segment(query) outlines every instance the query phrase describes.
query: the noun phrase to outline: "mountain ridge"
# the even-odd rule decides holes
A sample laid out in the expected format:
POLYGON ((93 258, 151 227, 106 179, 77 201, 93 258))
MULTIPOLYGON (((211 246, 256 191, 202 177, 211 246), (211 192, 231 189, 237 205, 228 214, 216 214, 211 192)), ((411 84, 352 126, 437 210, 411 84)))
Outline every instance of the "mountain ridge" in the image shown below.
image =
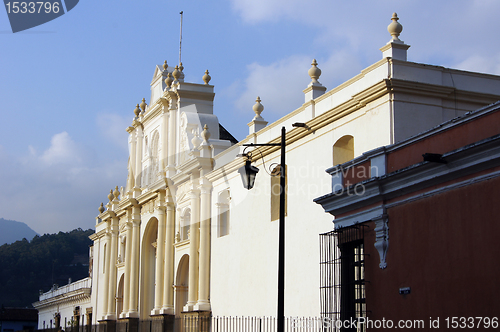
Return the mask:
POLYGON ((0 217, 0 245, 6 244, 10 244, 25 238, 30 242, 38 234, 25 223, 13 220, 8 220, 0 217))

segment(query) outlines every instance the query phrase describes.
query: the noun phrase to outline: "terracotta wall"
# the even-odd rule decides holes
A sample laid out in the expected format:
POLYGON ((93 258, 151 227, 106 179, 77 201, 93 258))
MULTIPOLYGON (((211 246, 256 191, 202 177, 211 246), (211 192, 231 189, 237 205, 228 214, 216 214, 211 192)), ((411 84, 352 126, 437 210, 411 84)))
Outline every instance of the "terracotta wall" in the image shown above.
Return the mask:
POLYGON ((368 179, 371 177, 370 160, 363 163, 354 167, 350 167, 350 168, 343 170, 343 186, 347 187, 368 179))
POLYGON ((378 267, 379 261, 378 253, 373 246, 375 235, 373 231, 368 233, 365 240, 366 251, 369 255, 366 262, 367 300, 368 317, 372 319, 421 319, 425 321, 427 331, 429 318, 440 318, 440 328, 446 327, 445 318, 454 316, 461 317, 499 317, 500 273, 500 220, 499 209, 500 179, 496 178, 388 209, 389 223, 389 247, 387 255, 387 268, 383 270, 378 267), (411 287, 411 295, 399 295, 399 287, 411 287))
POLYGON ((500 128, 497 123, 500 123, 500 112, 497 111, 486 115, 473 121, 470 121, 452 129, 444 131, 420 141, 392 152, 388 154, 387 159, 388 173, 423 161, 422 153, 437 153, 442 154, 495 135, 500 134, 500 128))

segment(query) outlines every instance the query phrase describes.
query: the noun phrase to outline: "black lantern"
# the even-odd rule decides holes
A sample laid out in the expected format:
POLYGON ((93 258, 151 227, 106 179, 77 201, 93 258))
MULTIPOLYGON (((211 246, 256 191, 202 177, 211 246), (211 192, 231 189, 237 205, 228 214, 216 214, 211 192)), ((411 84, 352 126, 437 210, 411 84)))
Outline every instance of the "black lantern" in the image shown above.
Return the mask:
POLYGON ((251 160, 247 159, 244 166, 241 167, 238 171, 241 175, 244 187, 249 190, 253 188, 255 181, 256 176, 259 171, 260 170, 256 167, 251 165, 251 160))

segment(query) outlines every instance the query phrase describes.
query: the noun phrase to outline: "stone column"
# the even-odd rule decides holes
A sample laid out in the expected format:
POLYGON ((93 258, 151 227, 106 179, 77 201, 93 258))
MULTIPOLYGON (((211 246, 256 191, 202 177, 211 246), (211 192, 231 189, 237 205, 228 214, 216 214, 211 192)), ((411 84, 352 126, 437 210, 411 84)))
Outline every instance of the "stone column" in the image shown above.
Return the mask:
POLYGON ((172 177, 175 173, 176 153, 176 135, 177 131, 176 120, 176 104, 177 100, 173 98, 170 102, 169 111, 169 119, 168 123, 169 127, 168 134, 168 177, 172 177))
POLYGON ((139 318, 138 307, 138 297, 139 275, 139 260, 140 226, 140 206, 135 206, 132 208, 133 212, 133 217, 132 224, 133 222, 131 245, 132 243, 131 256, 130 285, 129 310, 127 316, 129 318, 139 318))
POLYGON ((211 309, 209 299, 210 277, 210 252, 211 230, 211 215, 210 211, 211 201, 211 184, 206 179, 202 179, 201 192, 200 227, 199 265, 199 288, 198 301, 193 310, 202 311, 210 311, 211 309))
POLYGON ((124 283, 123 306, 123 312, 120 316, 120 318, 125 318, 130 308, 129 304, 131 279, 131 263, 132 229, 132 224, 130 221, 131 218, 130 213, 130 209, 127 213, 129 214, 129 220, 126 225, 126 231, 125 254, 125 260, 124 283))
POLYGON ((163 298, 162 314, 167 314, 174 315, 174 299, 173 294, 174 272, 174 249, 175 227, 175 207, 169 189, 167 189, 166 220, 166 231, 165 254, 163 298))
POLYGON ((189 259, 189 274, 188 297, 188 301, 183 311, 192 311, 194 306, 197 302, 198 292, 198 265, 199 259, 198 255, 199 237, 199 192, 196 188, 190 191, 191 201, 191 215, 189 259))
POLYGON ((164 265, 165 245, 165 231, 166 225, 165 205, 164 207, 165 199, 165 192, 160 190, 159 197, 160 206, 158 206, 158 216, 159 218, 158 223, 157 244, 155 274, 155 293, 154 308, 151 313, 151 315, 159 315, 163 304, 164 265))
POLYGON ((103 294, 103 313, 102 320, 106 320, 108 305, 107 307, 109 292, 109 283, 110 277, 109 262, 111 254, 110 255, 111 249, 111 236, 109 228, 108 228, 105 235, 104 253, 104 257, 105 261, 103 265, 104 273, 104 284, 102 285, 101 294, 103 294))
POLYGON ((169 132, 168 125, 168 108, 164 106, 163 105, 162 120, 162 128, 160 137, 161 137, 162 142, 162 146, 160 156, 160 161, 159 163, 161 168, 160 170, 161 172, 165 171, 165 167, 167 166, 168 162, 167 158, 168 154, 168 136, 169 132))
MULTIPOLYGON (((127 131, 130 135, 129 139, 130 145, 129 166, 130 167, 129 171, 129 175, 133 175, 134 177, 134 183, 135 181, 136 154, 136 135, 134 132, 135 128, 133 127, 129 127, 128 126, 127 131)), ((128 188, 131 193, 134 189, 132 188, 128 188)))
POLYGON ((137 126, 136 131, 137 135, 136 156, 135 160, 136 162, 135 171, 134 175, 135 175, 135 188, 136 193, 134 197, 135 198, 137 198, 140 193, 142 173, 142 151, 143 133, 141 128, 137 126))
POLYGON ((111 218, 110 237, 111 235, 110 257, 107 263, 108 265, 109 278, 108 283, 108 306, 106 318, 108 320, 112 320, 116 319, 116 292, 117 278, 116 263, 117 259, 118 239, 118 219, 116 216, 111 218))

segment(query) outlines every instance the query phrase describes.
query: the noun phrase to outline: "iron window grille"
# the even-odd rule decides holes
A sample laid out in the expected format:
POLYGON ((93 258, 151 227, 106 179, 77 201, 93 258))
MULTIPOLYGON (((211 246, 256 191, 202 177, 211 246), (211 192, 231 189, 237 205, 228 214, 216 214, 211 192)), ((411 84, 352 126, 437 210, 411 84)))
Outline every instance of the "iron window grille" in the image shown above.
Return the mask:
POLYGON ((357 321, 359 317, 366 317, 365 272, 364 232, 367 226, 362 224, 352 226, 325 233, 320 235, 320 288, 321 314, 323 321, 328 322, 325 326, 331 331, 364 331, 364 324, 358 324, 357 328, 342 323, 348 321, 357 321))

